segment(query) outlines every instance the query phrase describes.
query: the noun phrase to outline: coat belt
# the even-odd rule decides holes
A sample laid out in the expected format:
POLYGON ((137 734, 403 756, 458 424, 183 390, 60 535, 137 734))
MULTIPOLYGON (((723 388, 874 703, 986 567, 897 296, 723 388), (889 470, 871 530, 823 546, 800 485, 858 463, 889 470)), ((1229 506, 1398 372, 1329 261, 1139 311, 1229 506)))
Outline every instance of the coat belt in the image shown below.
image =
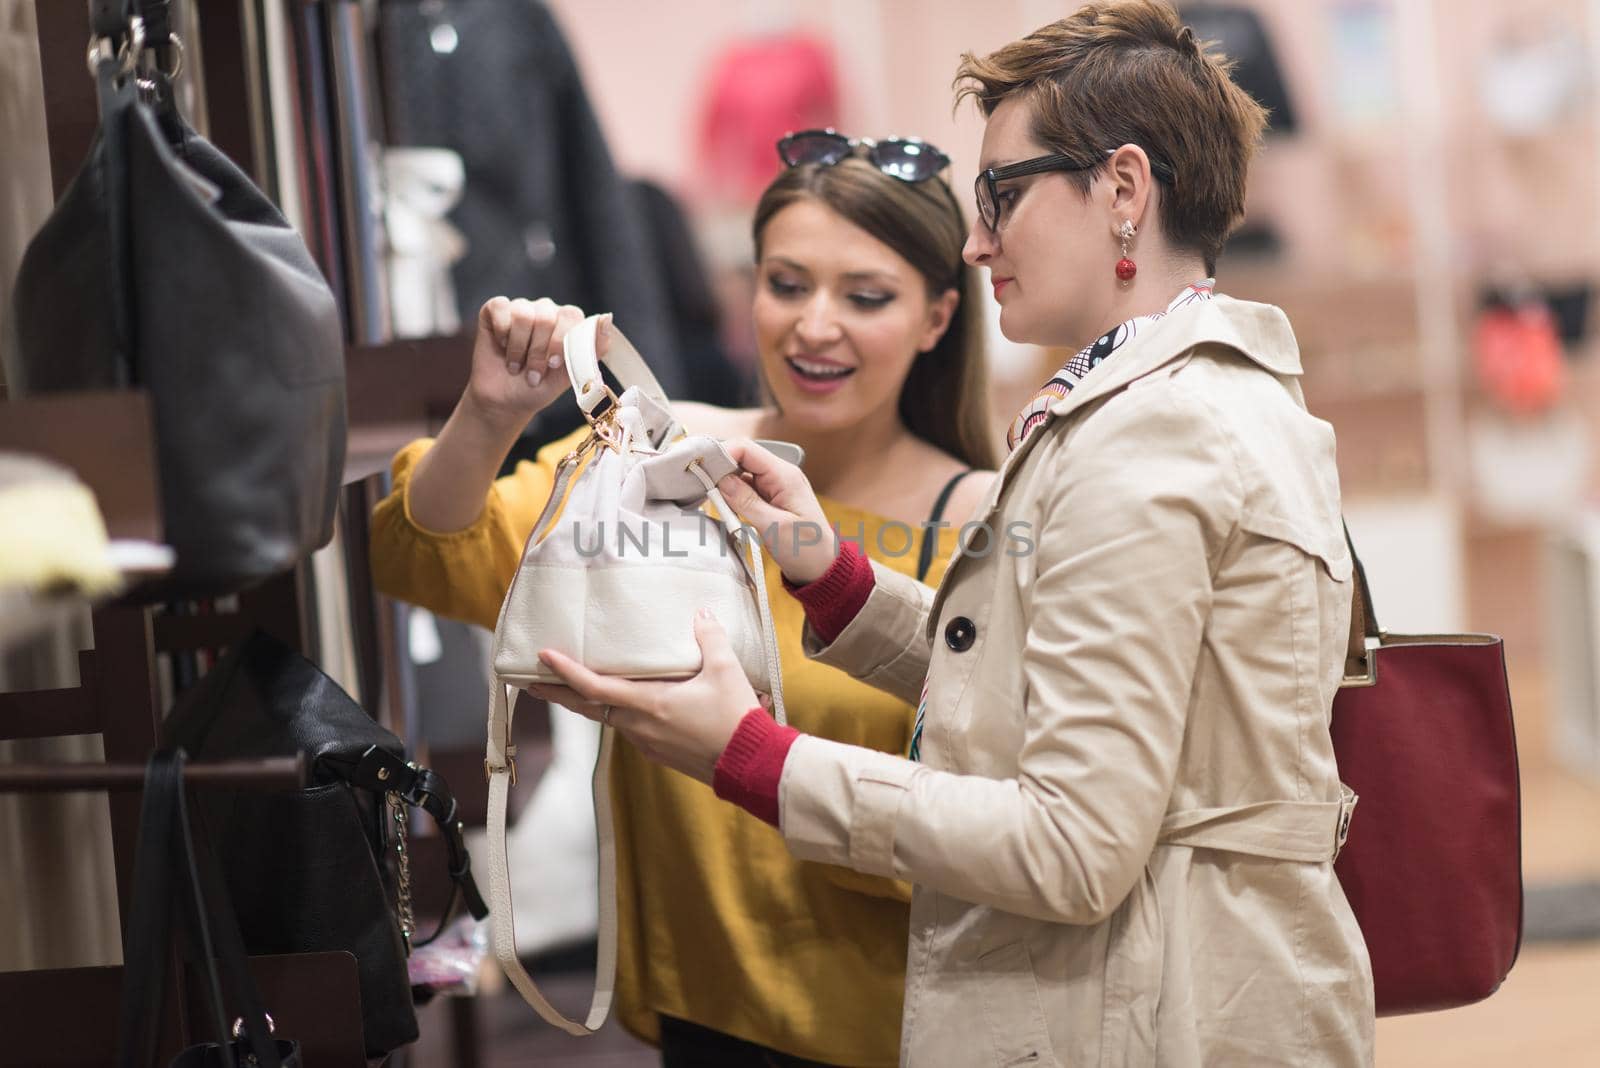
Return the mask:
POLYGON ((1340 800, 1331 802, 1272 801, 1236 806, 1185 810, 1169 813, 1162 822, 1157 844, 1206 848, 1271 859, 1316 863, 1334 861, 1347 838, 1352 813, 1359 797, 1342 783, 1340 800))

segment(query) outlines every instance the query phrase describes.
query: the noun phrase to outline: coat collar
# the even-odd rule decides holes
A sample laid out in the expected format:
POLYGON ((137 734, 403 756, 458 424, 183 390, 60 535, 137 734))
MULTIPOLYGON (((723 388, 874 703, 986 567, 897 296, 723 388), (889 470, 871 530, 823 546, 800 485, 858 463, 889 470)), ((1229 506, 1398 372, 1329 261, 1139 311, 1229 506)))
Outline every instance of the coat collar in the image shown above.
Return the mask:
MULTIPOLYGON (((1275 306, 1217 296, 1170 313, 1099 366, 1074 389, 1049 409, 1054 421, 1085 404, 1107 396, 1181 358, 1202 344, 1229 347, 1277 376, 1299 376, 1302 372, 1297 343, 1286 315, 1275 306)), ((989 524, 1003 494, 1029 454, 1047 435, 1048 424, 1038 427, 1005 458, 983 502, 971 519, 989 524)), ((949 585, 964 563, 965 549, 959 544, 934 595, 925 624, 926 637, 933 639, 949 585)))
POLYGON ((1299 376, 1302 372, 1297 342, 1285 314, 1277 307, 1218 295, 1209 301, 1197 302, 1166 316, 1093 371, 1080 385, 1050 407, 1051 415, 1059 418, 1094 400, 1102 398, 1180 358, 1199 345, 1218 345, 1231 348, 1276 375, 1299 376))

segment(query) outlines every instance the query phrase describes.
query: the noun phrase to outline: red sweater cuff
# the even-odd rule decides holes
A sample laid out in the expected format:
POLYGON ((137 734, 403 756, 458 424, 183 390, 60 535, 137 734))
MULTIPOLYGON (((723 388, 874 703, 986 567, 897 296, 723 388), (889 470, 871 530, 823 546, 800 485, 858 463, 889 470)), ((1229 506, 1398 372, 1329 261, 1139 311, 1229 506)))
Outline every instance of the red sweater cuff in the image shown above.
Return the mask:
POLYGON ((869 560, 854 541, 842 540, 838 554, 829 569, 820 578, 798 587, 784 580, 785 589, 802 603, 808 622, 824 643, 831 644, 865 605, 875 585, 875 576, 869 560))
POLYGON ((790 727, 778 725, 765 710, 757 707, 746 714, 716 763, 712 786, 717 797, 734 803, 774 826, 779 826, 779 787, 788 752, 800 732, 790 727))

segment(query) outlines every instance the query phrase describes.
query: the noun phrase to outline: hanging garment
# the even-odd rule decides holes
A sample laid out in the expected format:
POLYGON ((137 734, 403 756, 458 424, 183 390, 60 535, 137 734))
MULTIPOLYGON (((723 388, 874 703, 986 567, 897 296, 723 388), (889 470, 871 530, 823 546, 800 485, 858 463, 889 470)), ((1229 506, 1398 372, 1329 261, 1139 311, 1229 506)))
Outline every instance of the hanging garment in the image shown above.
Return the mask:
MULTIPOLYGON (((475 323, 479 307, 492 296, 544 297, 590 309, 611 309, 620 327, 652 358, 652 366, 669 397, 687 397, 687 381, 671 335, 662 280, 653 267, 635 207, 613 163, 572 54, 547 7, 533 0, 388 0, 381 9, 380 36, 385 79, 385 109, 393 144, 450 148, 462 157, 466 178, 462 200, 448 218, 465 236, 468 248, 453 270, 461 321, 475 323)), ((553 406, 532 422, 526 442, 512 457, 530 458, 537 445, 576 429, 582 419, 571 406, 553 406)))
POLYGON ((836 126, 840 116, 839 88, 832 54, 825 44, 803 35, 781 34, 735 42, 716 60, 700 116, 695 187, 712 200, 732 200, 753 205, 782 166, 772 146, 788 132, 836 126))
POLYGON ((1227 4, 1193 3, 1178 6, 1179 17, 1193 30, 1197 40, 1215 42, 1217 50, 1234 62, 1232 80, 1269 112, 1269 133, 1281 135, 1294 134, 1297 128, 1297 120, 1269 33, 1259 13, 1246 7, 1227 4))
POLYGON ((704 260, 680 205, 668 190, 649 180, 634 180, 629 186, 644 223, 651 259, 666 285, 668 321, 687 377, 684 399, 725 407, 744 407, 754 401, 755 383, 731 361, 721 338, 721 310, 704 260))
MULTIPOLYGON (((53 203, 43 90, 32 0, 0 0, 0 143, 6 144, 6 151, 0 154, 0 299, 8 304, 17 266, 28 241, 49 213, 53 203)), ((0 385, 5 383, 5 371, 0 367, 0 385)))

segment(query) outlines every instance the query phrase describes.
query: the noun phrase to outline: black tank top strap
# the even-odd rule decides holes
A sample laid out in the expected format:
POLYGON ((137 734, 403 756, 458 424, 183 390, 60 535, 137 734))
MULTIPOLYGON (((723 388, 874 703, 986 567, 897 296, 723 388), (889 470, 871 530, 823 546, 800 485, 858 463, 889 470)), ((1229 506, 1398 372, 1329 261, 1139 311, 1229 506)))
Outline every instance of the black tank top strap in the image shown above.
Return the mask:
POLYGON ((974 471, 972 467, 959 472, 947 481, 936 498, 928 523, 924 528, 917 575, 918 581, 925 581, 932 564, 937 538, 937 527, 933 525, 940 522, 951 495, 959 482, 974 471))

